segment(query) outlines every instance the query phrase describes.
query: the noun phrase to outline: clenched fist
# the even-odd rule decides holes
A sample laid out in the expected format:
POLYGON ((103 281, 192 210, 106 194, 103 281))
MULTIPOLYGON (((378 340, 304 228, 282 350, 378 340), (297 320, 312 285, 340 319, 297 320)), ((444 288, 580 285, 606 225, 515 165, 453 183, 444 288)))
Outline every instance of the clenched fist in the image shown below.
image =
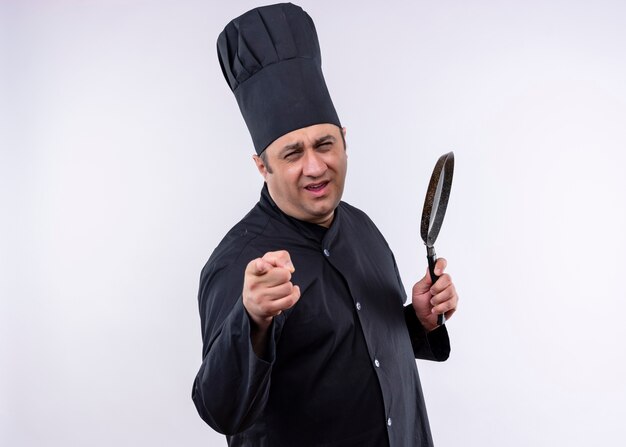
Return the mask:
POLYGON ((438 314, 444 314, 447 321, 457 309, 458 301, 458 296, 450 275, 444 272, 448 262, 443 258, 439 258, 435 265, 435 274, 440 277, 433 285, 428 268, 424 277, 413 286, 412 293, 412 304, 418 318, 426 330, 430 331, 438 327, 437 318, 438 314))
POLYGON ((263 257, 252 260, 246 267, 242 294, 244 306, 250 317, 256 325, 258 330, 262 331, 268 328, 273 318, 284 310, 293 307, 300 297, 300 290, 298 286, 294 286, 291 281, 291 276, 295 269, 287 251, 268 252, 263 257))

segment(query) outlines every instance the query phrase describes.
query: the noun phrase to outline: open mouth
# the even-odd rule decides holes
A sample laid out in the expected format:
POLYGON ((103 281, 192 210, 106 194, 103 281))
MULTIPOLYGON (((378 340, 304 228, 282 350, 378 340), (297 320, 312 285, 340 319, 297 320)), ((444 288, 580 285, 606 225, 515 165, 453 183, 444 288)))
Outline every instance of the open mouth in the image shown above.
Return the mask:
POLYGON ((321 192, 326 186, 326 185, 330 182, 327 181, 318 183, 312 184, 310 184, 305 187, 306 190, 313 192, 321 192))

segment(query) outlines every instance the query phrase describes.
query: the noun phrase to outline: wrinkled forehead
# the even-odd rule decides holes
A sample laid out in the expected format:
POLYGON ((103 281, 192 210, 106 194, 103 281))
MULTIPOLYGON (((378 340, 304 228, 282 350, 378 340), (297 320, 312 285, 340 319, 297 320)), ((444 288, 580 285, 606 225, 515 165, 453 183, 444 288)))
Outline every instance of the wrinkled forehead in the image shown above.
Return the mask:
POLYGON ((337 125, 328 123, 322 123, 295 130, 283 135, 271 143, 264 152, 270 155, 275 155, 286 149, 298 147, 303 147, 310 146, 326 138, 339 139, 341 135, 341 130, 337 125))

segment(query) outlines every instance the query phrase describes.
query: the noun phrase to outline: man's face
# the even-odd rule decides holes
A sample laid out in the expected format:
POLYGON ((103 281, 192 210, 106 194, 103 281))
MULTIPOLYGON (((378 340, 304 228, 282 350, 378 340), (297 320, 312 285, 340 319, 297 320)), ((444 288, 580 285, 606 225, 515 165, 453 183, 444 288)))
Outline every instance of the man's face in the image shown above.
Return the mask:
POLYGON ((269 145, 265 151, 267 166, 259 156, 254 156, 257 167, 267 183, 271 197, 282 211, 288 215, 298 219, 328 227, 332 221, 335 209, 342 197, 347 167, 347 156, 341 133, 346 131, 332 124, 319 124, 296 130, 282 136, 269 145))

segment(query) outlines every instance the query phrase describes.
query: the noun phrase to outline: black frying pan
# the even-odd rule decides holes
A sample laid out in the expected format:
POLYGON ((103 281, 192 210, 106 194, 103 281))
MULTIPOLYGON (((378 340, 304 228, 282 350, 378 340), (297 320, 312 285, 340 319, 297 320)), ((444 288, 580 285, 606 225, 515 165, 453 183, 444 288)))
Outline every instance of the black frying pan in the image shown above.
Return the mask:
MULTIPOLYGON (((454 155, 452 151, 439 158, 432 173, 427 192, 424 204, 421 222, 421 236, 427 248, 427 256, 430 274, 433 284, 437 281, 439 277, 434 272, 435 265, 437 258, 434 245, 442 225, 446 210, 451 189, 454 167, 454 155)), ((438 316, 437 324, 441 325, 445 323, 445 316, 442 314, 438 316)))

